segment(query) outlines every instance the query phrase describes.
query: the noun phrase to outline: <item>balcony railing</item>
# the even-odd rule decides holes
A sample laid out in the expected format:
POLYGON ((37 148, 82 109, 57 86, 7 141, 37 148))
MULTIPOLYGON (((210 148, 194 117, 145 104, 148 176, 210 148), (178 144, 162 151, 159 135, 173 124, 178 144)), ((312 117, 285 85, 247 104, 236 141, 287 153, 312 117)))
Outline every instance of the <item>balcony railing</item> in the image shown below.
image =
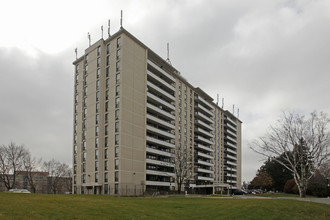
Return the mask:
POLYGON ((173 91, 175 91, 175 87, 165 81, 153 73, 148 70, 147 73, 148 75, 152 77, 152 78, 156 80, 163 85, 169 89, 173 91))
POLYGON ((214 152, 214 150, 212 148, 204 146, 205 145, 198 144, 194 146, 197 148, 202 149, 209 152, 214 152))
POLYGON ((160 171, 152 170, 148 170, 147 168, 146 173, 147 174, 151 175, 166 176, 173 177, 176 175, 173 173, 160 171))
POLYGON ((231 119, 230 117, 226 117, 225 119, 229 121, 233 124, 236 125, 236 122, 231 119))
POLYGON ((196 103, 195 106, 197 108, 201 110, 206 114, 209 116, 207 117, 212 117, 213 115, 213 113, 209 110, 205 108, 205 107, 200 104, 196 103))
POLYGON ((203 157, 209 159, 213 159, 215 158, 211 155, 206 154, 199 152, 198 151, 198 156, 203 157))
POLYGON ((205 129, 209 129, 207 130, 213 131, 214 129, 214 128, 200 120, 196 119, 195 118, 195 123, 196 123, 205 129))
POLYGON ((159 150, 152 148, 146 147, 146 152, 152 153, 158 155, 169 157, 174 157, 174 154, 170 153, 171 152, 167 152, 160 150, 159 150))
POLYGON ((175 135, 171 133, 167 132, 157 128, 153 127, 149 125, 145 126, 148 128, 146 129, 154 133, 158 134, 162 136, 164 136, 168 138, 174 139, 175 137, 175 135))
POLYGON ((200 101, 210 109, 211 109, 213 112, 214 108, 211 104, 206 101, 201 97, 199 95, 195 95, 195 100, 199 100, 200 101))
POLYGON ((201 160, 198 160, 198 164, 201 164, 207 166, 213 167, 215 165, 212 163, 201 160))
POLYGON ((146 161, 146 163, 159 165, 162 166, 170 167, 174 167, 174 164, 173 163, 157 160, 155 160, 147 158, 146 161))
POLYGON ((166 182, 154 181, 146 181, 146 185, 159 186, 171 186, 171 183, 170 182, 166 182))
POLYGON ((202 120, 204 120, 211 124, 213 124, 213 120, 202 113, 200 112, 195 111, 195 115, 201 119, 202 120))
POLYGON ((213 138, 213 134, 209 133, 211 132, 206 131, 201 128, 196 128, 195 131, 199 132, 209 137, 209 138, 213 138))
POLYGON ((175 129, 175 125, 172 124, 165 121, 161 119, 151 115, 147 113, 147 119, 158 124, 160 124, 164 127, 171 129, 175 130, 173 129, 175 129))
POLYGON ((210 177, 198 176, 197 179, 200 180, 213 181, 214 181, 214 178, 210 177))
POLYGON ((149 60, 147 60, 148 65, 149 64, 159 72, 161 73, 166 77, 173 82, 175 82, 175 78, 173 77, 165 71, 151 61, 149 60))
POLYGON ((159 87, 152 83, 148 81, 147 84, 148 87, 151 88, 156 91, 163 96, 164 96, 171 100, 172 101, 176 100, 175 99, 175 97, 169 93, 159 87))
POLYGON ((199 168, 196 170, 199 172, 211 174, 214 174, 214 171, 212 170, 210 170, 199 168))
POLYGON ((207 144, 213 145, 215 143, 213 141, 209 140, 198 135, 195 135, 195 141, 197 138, 197 140, 207 144))
POLYGON ((161 140, 148 136, 146 138, 147 142, 148 141, 152 143, 153 143, 166 147, 173 148, 174 150, 175 146, 175 145, 169 142, 168 142, 161 140))
POLYGON ((160 114, 166 118, 170 120, 175 120, 175 116, 171 114, 166 111, 164 111, 164 110, 149 103, 147 103, 147 108, 150 109, 151 109, 156 112, 160 114))
POLYGON ((174 111, 175 111, 175 107, 170 103, 166 101, 165 101, 158 97, 153 94, 152 94, 149 92, 147 92, 147 96, 151 99, 161 104, 162 105, 163 105, 173 110, 174 111))

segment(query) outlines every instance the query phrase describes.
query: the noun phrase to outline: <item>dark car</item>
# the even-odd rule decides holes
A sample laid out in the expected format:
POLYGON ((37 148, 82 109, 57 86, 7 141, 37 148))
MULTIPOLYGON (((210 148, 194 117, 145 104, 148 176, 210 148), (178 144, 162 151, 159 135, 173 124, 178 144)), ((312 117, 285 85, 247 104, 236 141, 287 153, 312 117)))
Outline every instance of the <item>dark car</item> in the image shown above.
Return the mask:
POLYGON ((235 189, 237 190, 233 190, 232 195, 245 195, 248 193, 243 190, 235 189))

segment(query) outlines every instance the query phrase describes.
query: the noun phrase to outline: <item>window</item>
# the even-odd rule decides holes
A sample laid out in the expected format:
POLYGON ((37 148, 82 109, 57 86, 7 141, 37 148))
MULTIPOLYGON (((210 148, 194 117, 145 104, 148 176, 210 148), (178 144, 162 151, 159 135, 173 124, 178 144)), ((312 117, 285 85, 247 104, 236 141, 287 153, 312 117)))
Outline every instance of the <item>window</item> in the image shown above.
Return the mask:
POLYGON ((98 180, 98 173, 95 173, 95 181, 97 184, 98 180))
POLYGON ((76 65, 76 73, 80 72, 79 71, 79 65, 80 64, 76 65))
POLYGON ((100 112, 99 111, 99 103, 96 103, 96 113, 100 112))
POLYGON ((75 175, 74 178, 74 183, 75 185, 77 181, 75 180, 77 179, 75 175))
POLYGON ((108 112, 108 107, 109 109, 108 105, 109 105, 107 101, 105 104, 105 112, 108 112))
POLYGON ((109 122, 108 121, 108 113, 106 113, 105 116, 105 123, 109 122))
POLYGON ((99 136, 99 127, 97 125, 95 128, 95 135, 98 136, 99 136))
POLYGON ((119 109, 115 110, 115 118, 116 120, 119 119, 119 109))
POLYGON ((97 69, 97 80, 100 76, 100 69, 97 69))
POLYGON ((88 65, 85 65, 84 69, 84 73, 87 74, 88 72, 88 65))
POLYGON ((110 65, 110 56, 107 56, 106 60, 106 64, 107 66, 110 65))
POLYGON ((120 49, 118 49, 116 53, 116 55, 117 61, 120 57, 120 52, 121 54, 120 49))
POLYGON ((87 105, 87 98, 85 97, 83 101, 83 106, 86 107, 87 105))
POLYGON ((110 78, 106 79, 106 89, 110 88, 109 87, 109 79, 110 78))
POLYGON ((85 57, 85 63, 89 62, 88 61, 88 54, 86 54, 85 57))
POLYGON ((82 146, 83 150, 86 150, 86 143, 87 142, 83 141, 82 146))
POLYGON ((96 89, 98 90, 100 86, 100 81, 98 79, 96 82, 96 89))
POLYGON ((108 66, 106 69, 106 77, 109 77, 110 72, 110 68, 108 66))
POLYGON ((115 123, 115 132, 119 132, 119 122, 117 120, 115 123))
POLYGON ((99 155, 99 150, 97 150, 99 149, 95 150, 95 159, 98 159, 99 155))
POLYGON ((120 36, 118 39, 117 37, 117 48, 121 47, 120 46, 121 40, 120 36))
POLYGON ((115 184, 115 194, 118 194, 119 188, 118 184, 115 184))
POLYGON ((77 151, 77 145, 74 145, 74 152, 76 155, 77 151))
POLYGON ((108 170, 108 161, 104 161, 104 170, 108 170))
POLYGON ((104 182, 108 182, 108 172, 107 172, 105 173, 104 174, 104 182))
POLYGON ((117 97, 120 93, 120 86, 116 86, 116 95, 117 97))
POLYGON ((119 180, 119 172, 117 170, 115 173, 115 182, 118 182, 119 180))
POLYGON ((98 148, 99 146, 99 140, 98 136, 95 140, 95 148, 98 148))
POLYGON ((105 135, 108 135, 108 125, 106 125, 105 128, 105 135))
POLYGON ((115 161, 115 169, 118 169, 119 167, 119 160, 117 158, 115 161))
POLYGON ((118 145, 119 143, 119 135, 117 133, 115 136, 115 145, 118 145))
POLYGON ((101 59, 99 56, 97 59, 97 67, 100 67, 100 63, 101 59))
POLYGON ((77 157, 78 156, 74 155, 74 164, 78 163, 77 162, 77 157))
MULTIPOLYGON (((83 174, 82 177, 82 182, 85 183, 86 181, 86 174, 83 174)), ((82 187, 82 189, 83 189, 83 188, 82 187)))
POLYGON ((115 147, 115 157, 118 157, 119 155, 119 148, 117 147, 115 147))
POLYGON ((120 80, 120 73, 117 73, 116 76, 116 84, 118 84, 120 80))
POLYGON ((107 159, 108 159, 108 149, 105 149, 104 154, 104 158, 107 159))
POLYGON ((120 100, 120 98, 118 96, 115 100, 115 107, 118 108, 119 108, 120 100))
POLYGON ((77 172, 77 166, 74 166, 74 174, 78 173, 77 172))
POLYGON ((86 152, 83 152, 82 156, 82 160, 85 161, 86 161, 86 152))
POLYGON ((108 137, 105 137, 104 146, 107 147, 108 147, 108 137))
POLYGON ((109 192, 109 189, 107 188, 109 188, 108 185, 109 184, 104 184, 104 193, 106 196, 109 192))
POLYGON ((86 163, 83 163, 82 166, 82 171, 85 172, 86 172, 86 163))
POLYGON ((101 51, 101 47, 99 46, 97 49, 97 56, 100 56, 101 51))
POLYGON ((120 61, 117 61, 116 66, 116 70, 117 72, 120 71, 120 61))
POLYGON ((107 47, 107 54, 111 53, 110 52, 110 44, 108 44, 107 47))
POLYGON ((106 90, 105 94, 106 92, 106 100, 109 100, 109 90, 106 90))
POLYGON ((98 161, 95 161, 95 171, 98 171, 99 163, 98 161))
POLYGON ((99 101, 99 91, 97 91, 96 94, 96 101, 99 101))

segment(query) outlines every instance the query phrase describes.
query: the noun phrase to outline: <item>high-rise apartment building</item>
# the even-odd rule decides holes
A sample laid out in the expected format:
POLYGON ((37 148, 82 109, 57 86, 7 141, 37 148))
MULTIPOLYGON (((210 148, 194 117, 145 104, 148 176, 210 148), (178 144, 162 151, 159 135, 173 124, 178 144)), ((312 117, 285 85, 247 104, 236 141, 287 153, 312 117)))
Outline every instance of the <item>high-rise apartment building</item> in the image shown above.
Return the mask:
POLYGON ((212 98, 202 90, 193 86, 171 65, 151 50, 122 27, 118 32, 106 39, 101 39, 86 49, 84 55, 73 62, 75 67, 74 100, 73 191, 79 194, 97 194, 140 195, 147 191, 167 191, 176 189, 176 161, 183 163, 187 169, 187 178, 181 189, 203 193, 210 193, 223 189, 241 188, 241 121, 230 112, 224 110, 213 102, 212 98))

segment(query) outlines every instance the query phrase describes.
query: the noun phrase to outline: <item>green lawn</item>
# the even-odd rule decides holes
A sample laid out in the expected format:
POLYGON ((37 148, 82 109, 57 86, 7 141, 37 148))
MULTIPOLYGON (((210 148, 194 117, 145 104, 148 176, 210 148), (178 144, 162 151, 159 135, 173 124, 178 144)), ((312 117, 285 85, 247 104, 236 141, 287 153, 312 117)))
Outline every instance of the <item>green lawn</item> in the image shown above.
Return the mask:
POLYGON ((291 219, 330 219, 330 206, 328 205, 291 200, 273 199, 252 199, 208 198, 132 198, 88 195, 57 195, 0 193, 0 219, 291 219))

